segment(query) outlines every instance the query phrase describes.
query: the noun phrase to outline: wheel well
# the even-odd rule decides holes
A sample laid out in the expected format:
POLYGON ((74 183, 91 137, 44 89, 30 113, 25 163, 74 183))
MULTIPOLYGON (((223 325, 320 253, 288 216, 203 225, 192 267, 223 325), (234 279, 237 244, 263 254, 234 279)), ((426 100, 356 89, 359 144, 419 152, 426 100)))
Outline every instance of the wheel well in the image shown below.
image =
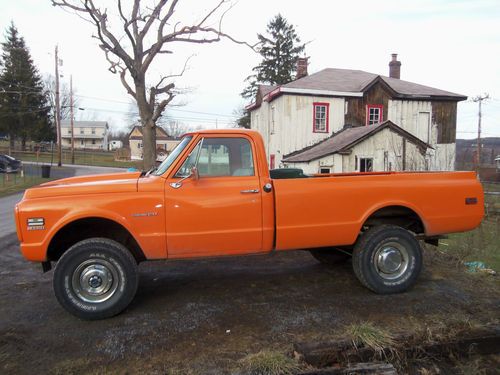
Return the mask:
POLYGON ((417 234, 425 233, 425 228, 423 223, 418 214, 406 207, 402 206, 388 206, 376 211, 370 215, 363 225, 363 227, 371 227, 384 224, 389 224, 396 225, 411 231, 417 234))
POLYGON ((56 261, 61 257, 63 253, 76 243, 87 238, 100 237, 111 239, 116 241, 125 246, 132 254, 138 263, 146 259, 140 247, 132 235, 121 225, 111 220, 102 218, 86 218, 77 220, 68 224, 59 230, 49 243, 47 257, 49 261, 56 261))

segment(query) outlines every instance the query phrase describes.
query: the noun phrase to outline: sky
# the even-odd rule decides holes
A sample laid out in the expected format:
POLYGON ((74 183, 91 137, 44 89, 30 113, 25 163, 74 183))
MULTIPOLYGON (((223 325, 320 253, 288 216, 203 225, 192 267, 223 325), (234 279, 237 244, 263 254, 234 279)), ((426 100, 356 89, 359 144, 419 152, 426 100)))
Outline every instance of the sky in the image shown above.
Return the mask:
MULTIPOLYGON (((306 2, 281 0, 234 0, 232 8, 225 14, 222 30, 237 39, 255 43, 258 33, 263 33, 270 19, 280 12, 294 27, 303 42, 307 42, 306 53, 309 58, 309 74, 328 68, 357 69, 388 76, 388 65, 392 53, 397 53, 402 64, 401 79, 465 95, 470 100, 458 103, 457 138, 472 138, 477 136, 478 104, 472 101, 474 96, 489 93, 491 99, 483 102, 482 135, 486 137, 500 136, 500 0, 416 0, 410 1, 392 0, 364 1, 310 0, 306 2)), ((0 29, 5 30, 12 20, 26 41, 41 75, 54 74, 54 47, 58 45, 60 57, 63 61, 61 81, 67 83, 71 75, 82 112, 77 110, 76 119, 107 120, 114 129, 124 129, 130 126, 131 101, 117 76, 108 71, 109 65, 93 34, 93 26, 71 13, 52 6, 49 0, 0 0, 0 29)), ((172 46, 174 54, 163 55, 152 65, 148 78, 149 83, 156 83, 160 76, 180 72, 187 58, 191 57, 184 75, 175 79, 175 85, 186 93, 176 98, 166 115, 186 127, 226 127, 235 120, 235 110, 247 104, 239 95, 245 85, 244 81, 261 58, 248 47, 225 40, 219 43, 207 45, 192 44, 172 46)), ((175 18, 188 24, 200 19, 218 0, 179 0, 175 18)), ((116 4, 114 0, 94 0, 109 9, 112 28, 120 25, 114 18, 116 4)))

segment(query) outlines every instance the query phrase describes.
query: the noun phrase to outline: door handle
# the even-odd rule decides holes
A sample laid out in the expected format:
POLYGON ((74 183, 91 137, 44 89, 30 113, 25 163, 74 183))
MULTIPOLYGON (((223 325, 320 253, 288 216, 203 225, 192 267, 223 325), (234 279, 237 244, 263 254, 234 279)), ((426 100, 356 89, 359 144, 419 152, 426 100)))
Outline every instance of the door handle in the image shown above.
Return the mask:
POLYGON ((243 190, 239 192, 242 194, 255 194, 259 192, 259 189, 247 189, 249 190, 243 190))

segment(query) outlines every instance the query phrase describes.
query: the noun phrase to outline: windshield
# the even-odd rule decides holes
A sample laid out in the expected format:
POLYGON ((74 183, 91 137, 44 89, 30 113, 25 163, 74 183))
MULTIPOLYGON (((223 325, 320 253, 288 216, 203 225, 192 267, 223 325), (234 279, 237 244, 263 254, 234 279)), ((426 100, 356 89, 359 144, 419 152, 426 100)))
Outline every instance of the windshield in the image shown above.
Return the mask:
POLYGON ((185 136, 181 141, 172 151, 166 159, 162 162, 158 168, 153 174, 156 175, 162 175, 172 164, 175 161, 179 155, 185 148, 188 145, 192 138, 192 136, 185 136))

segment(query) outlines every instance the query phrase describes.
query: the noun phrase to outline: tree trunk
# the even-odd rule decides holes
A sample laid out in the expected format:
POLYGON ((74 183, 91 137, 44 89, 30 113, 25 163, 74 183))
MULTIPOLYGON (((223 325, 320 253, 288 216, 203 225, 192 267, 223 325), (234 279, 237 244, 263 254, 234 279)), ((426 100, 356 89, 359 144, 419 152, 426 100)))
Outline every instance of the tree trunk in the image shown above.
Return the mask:
POLYGON ((143 139, 143 169, 147 171, 156 165, 156 123, 152 120, 154 108, 146 99, 146 95, 145 76, 135 78, 136 99, 141 120, 141 124, 143 139))
POLYGON ((156 124, 150 119, 143 123, 142 122, 143 144, 143 162, 144 170, 148 170, 156 164, 156 124))

